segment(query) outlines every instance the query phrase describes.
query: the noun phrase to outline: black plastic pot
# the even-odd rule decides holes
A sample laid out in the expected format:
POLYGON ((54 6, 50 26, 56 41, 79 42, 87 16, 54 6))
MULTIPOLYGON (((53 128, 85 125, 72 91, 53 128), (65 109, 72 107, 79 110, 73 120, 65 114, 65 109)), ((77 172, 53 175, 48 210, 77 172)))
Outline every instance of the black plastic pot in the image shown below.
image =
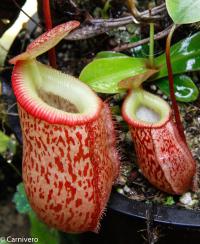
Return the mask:
POLYGON ((158 205, 150 204, 129 199, 126 197, 118 193, 114 192, 113 192, 110 199, 109 204, 109 208, 118 212, 126 215, 130 217, 131 218, 135 218, 146 219, 150 216, 151 220, 157 223, 160 223, 173 225, 185 227, 196 228, 200 227, 200 211, 196 211, 187 209, 183 209, 175 206, 171 207, 160 205, 158 205))
MULTIPOLYGON (((152 244, 157 243, 161 244, 178 243, 184 244, 193 243, 199 243, 200 237, 200 212, 191 210, 181 209, 177 207, 158 206, 137 201, 131 200, 115 192, 114 191, 111 195, 106 213, 101 222, 100 232, 98 234, 90 233, 84 233, 75 236, 78 244, 139 244, 148 243, 152 244)), ((70 244, 75 244, 75 242, 69 242, 69 235, 63 234, 61 244, 69 243, 70 244)))

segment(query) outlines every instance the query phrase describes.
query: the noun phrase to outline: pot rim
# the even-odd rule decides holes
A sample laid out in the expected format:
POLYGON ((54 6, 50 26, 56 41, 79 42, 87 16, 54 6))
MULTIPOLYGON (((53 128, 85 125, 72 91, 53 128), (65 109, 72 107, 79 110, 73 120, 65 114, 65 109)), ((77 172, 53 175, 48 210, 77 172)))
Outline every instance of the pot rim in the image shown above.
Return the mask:
POLYGON ((185 227, 200 227, 200 211, 195 210, 183 209, 176 206, 165 206, 149 203, 142 202, 130 199, 116 192, 112 192, 108 205, 108 209, 109 208, 116 211, 126 215, 130 217, 142 219, 147 220, 149 215, 150 212, 151 220, 157 223, 167 224, 185 227))

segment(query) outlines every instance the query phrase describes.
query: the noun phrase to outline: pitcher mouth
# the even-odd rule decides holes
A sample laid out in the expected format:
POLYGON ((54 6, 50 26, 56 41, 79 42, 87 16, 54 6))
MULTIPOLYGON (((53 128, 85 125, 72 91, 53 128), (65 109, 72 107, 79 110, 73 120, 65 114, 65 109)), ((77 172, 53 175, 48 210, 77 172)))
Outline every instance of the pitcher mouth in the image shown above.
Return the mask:
POLYGON ((127 122, 135 127, 156 128, 158 128, 162 126, 167 122, 168 122, 171 116, 171 111, 169 105, 164 100, 159 97, 148 92, 140 88, 130 91, 123 104, 122 109, 122 114, 124 118, 127 122))
POLYGON ((96 119, 101 111, 103 104, 99 97, 86 85, 72 76, 60 72, 36 61, 30 60, 32 61, 18 61, 15 66, 12 78, 12 84, 15 95, 20 106, 35 118, 47 121, 49 123, 73 125, 80 125, 96 119))

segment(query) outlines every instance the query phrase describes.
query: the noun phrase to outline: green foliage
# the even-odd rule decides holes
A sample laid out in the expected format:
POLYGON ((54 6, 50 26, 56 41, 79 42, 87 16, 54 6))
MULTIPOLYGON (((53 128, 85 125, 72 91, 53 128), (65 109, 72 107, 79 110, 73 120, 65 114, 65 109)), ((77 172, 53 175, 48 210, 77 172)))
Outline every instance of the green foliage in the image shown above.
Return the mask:
POLYGON ((200 1, 198 0, 166 0, 166 5, 168 12, 174 23, 179 24, 185 24, 192 23, 200 21, 200 13, 199 15, 200 9, 200 1))
POLYGON ((0 154, 4 154, 7 150, 8 151, 13 155, 14 155, 16 151, 16 147, 17 145, 16 140, 8 136, 1 131, 0 132, 0 154))
POLYGON ((118 56, 120 57, 115 57, 96 59, 86 66, 82 71, 80 75, 80 80, 81 80, 93 88, 96 92, 105 93, 115 93, 122 92, 125 90, 118 88, 118 84, 121 80, 138 74, 143 73, 147 70, 145 65, 146 59, 118 56))
POLYGON ((170 206, 175 204, 175 202, 172 196, 168 196, 168 198, 167 196, 164 202, 164 205, 170 205, 170 206))
POLYGON ((14 155, 16 151, 16 147, 17 145, 16 140, 13 139, 5 134, 1 131, 0 132, 0 154, 4 154, 7 150, 8 151, 14 155))
POLYGON ((22 214, 27 213, 31 211, 31 208, 28 201, 25 191, 23 183, 21 183, 17 185, 17 190, 15 194, 14 193, 13 202, 15 203, 17 211, 22 214))
MULTIPOLYGON (((199 70, 200 70, 200 50, 199 46, 200 40, 200 32, 198 32, 193 35, 188 37, 172 46, 170 50, 171 56, 171 61, 173 69, 173 73, 175 74, 179 74, 192 71, 199 70)), ((161 65, 161 67, 160 71, 156 77, 155 76, 156 79, 167 76, 167 68, 165 60, 165 53, 155 59, 156 65, 161 65)))
POLYGON ((95 57, 95 59, 104 58, 119 57, 128 57, 128 56, 122 53, 111 51, 102 51, 98 53, 97 54, 95 57))
MULTIPOLYGON (((186 75, 178 75, 174 76, 174 86, 175 90, 176 100, 182 102, 191 102, 195 101, 198 97, 199 95, 199 91, 198 89, 190 77, 186 75)), ((156 84, 163 92, 165 94, 168 96, 170 95, 168 78, 164 78, 156 82, 156 84)))
MULTIPOLYGON (((135 57, 145 57, 149 55, 149 45, 147 44, 143 44, 145 45, 141 45, 136 47, 132 49, 133 55, 135 57)), ((130 42, 133 43, 141 40, 139 36, 133 35, 135 36, 131 37, 130 42)))
POLYGON ((95 15, 99 16, 104 19, 108 19, 109 17, 109 11, 111 7, 111 3, 110 5, 111 0, 106 0, 104 5, 103 8, 97 7, 94 12, 95 15))
POLYGON ((10 137, 6 135, 1 131, 0 132, 0 154, 4 153, 7 149, 9 145, 10 139, 10 137))
POLYGON ((106 1, 102 10, 101 13, 102 18, 106 18, 104 19, 109 18, 109 13, 108 12, 111 7, 110 1, 112 0, 106 0, 106 1))
POLYGON ((33 211, 32 210, 29 214, 30 221, 31 225, 31 229, 30 233, 32 238, 38 238, 38 244, 58 244, 59 242, 59 232, 54 229, 49 228, 49 227, 40 221, 39 221, 37 217, 33 211))
MULTIPOLYGON (((119 53, 107 52, 102 52, 99 54, 97 54, 97 58, 85 67, 82 71, 79 78, 93 88, 96 92, 105 93, 117 93, 124 92, 124 90, 119 88, 118 84, 121 80, 140 74, 144 73, 148 70, 146 64, 148 60, 141 58, 131 57, 125 56, 119 53)), ((174 74, 180 74, 185 73, 191 71, 200 70, 200 50, 199 46, 200 40, 200 32, 199 32, 177 43, 171 47, 171 60, 174 74)), ((179 101, 183 100, 186 102, 190 101, 194 101, 198 96, 198 90, 194 83, 190 80, 186 79, 182 77, 183 78, 175 78, 180 87, 180 80, 182 80, 184 84, 184 88, 177 97, 179 101), (191 88, 193 89, 191 96, 187 96, 191 88)), ((155 59, 155 63, 156 67, 160 67, 160 71, 150 79, 151 81, 161 79, 159 78, 167 77, 168 73, 165 58, 165 54, 163 54, 156 58, 155 59)), ((168 95, 166 85, 166 78, 159 82, 161 90, 168 95), (165 83, 162 85, 161 83, 165 83)))
POLYGON ((6 244, 9 243, 5 240, 0 240, 0 244, 6 244))

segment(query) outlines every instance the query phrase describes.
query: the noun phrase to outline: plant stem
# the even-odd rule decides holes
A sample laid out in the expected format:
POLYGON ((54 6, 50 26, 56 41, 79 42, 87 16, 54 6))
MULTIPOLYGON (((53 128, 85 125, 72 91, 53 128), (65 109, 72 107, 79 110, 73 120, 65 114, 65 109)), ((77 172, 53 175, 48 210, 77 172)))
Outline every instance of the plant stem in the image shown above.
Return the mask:
POLYGON ((22 178, 22 176, 20 172, 13 163, 9 163, 9 164, 12 168, 17 174, 18 176, 22 178))
POLYGON ((152 68, 154 65, 154 23, 150 23, 150 40, 149 53, 149 57, 150 67, 152 68))
MULTIPOLYGON (((45 20, 46 31, 50 30, 51 28, 52 30, 52 20, 51 15, 50 4, 49 0, 43 0, 43 12, 45 20)), ((48 51, 49 62, 52 67, 56 69, 57 68, 56 57, 55 48, 53 48, 48 51)))
POLYGON ((177 26, 177 25, 174 24, 171 29, 167 38, 166 45, 166 60, 168 71, 169 84, 170 92, 170 96, 172 103, 172 108, 173 110, 176 123, 179 133, 180 134, 182 138, 185 142, 186 144, 186 137, 185 139, 184 129, 182 124, 178 107, 176 100, 174 89, 174 80, 173 73, 170 56, 170 52, 171 40, 174 32, 177 26))

